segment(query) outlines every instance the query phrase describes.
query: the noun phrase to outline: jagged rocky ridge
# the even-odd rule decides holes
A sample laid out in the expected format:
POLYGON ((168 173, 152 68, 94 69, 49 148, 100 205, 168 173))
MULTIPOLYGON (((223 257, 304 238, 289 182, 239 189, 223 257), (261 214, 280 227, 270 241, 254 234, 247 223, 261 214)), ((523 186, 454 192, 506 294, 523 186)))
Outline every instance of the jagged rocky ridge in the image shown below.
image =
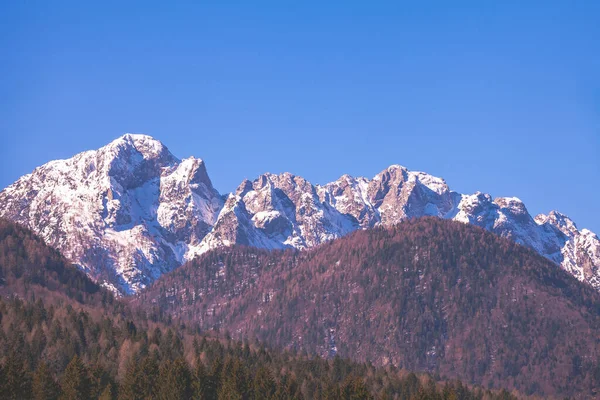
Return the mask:
POLYGON ((464 195, 451 191, 443 179, 394 164, 371 179, 346 175, 326 185, 314 185, 302 178, 288 173, 262 175, 253 181, 245 180, 235 191, 224 198, 214 189, 202 160, 194 158, 179 160, 160 142, 148 136, 127 134, 102 148, 81 153, 70 159, 53 161, 37 168, 0 192, 0 215, 27 226, 85 270, 91 277, 116 291, 126 294, 136 292, 164 273, 211 249, 238 244, 270 249, 291 247, 301 249, 312 247, 362 228, 391 225, 408 218, 435 216, 477 225, 533 249, 561 266, 580 280, 600 290, 600 239, 587 229, 579 230, 568 217, 555 211, 533 218, 518 198, 495 198, 483 193, 464 195))
POLYGON ((126 135, 97 150, 83 152, 70 159, 49 162, 21 178, 0 193, 0 215, 27 226, 85 270, 91 277, 116 290, 126 293, 135 292, 163 274, 182 264, 187 258, 186 252, 189 247, 199 243, 215 223, 217 215, 223 204, 222 198, 212 185, 202 160, 194 158, 180 160, 173 156, 162 143, 144 135, 126 135))

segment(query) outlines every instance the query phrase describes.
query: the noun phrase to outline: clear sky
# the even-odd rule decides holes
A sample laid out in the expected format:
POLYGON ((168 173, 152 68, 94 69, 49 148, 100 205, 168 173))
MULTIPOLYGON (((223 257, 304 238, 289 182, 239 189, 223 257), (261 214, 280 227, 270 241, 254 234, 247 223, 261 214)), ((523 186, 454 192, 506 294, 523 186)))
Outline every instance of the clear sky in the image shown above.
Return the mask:
POLYGON ((600 184, 600 1, 330 1, 243 1, 236 2, 3 1, 0 9, 0 188, 45 162, 104 145, 125 132, 146 133, 164 142, 177 157, 199 156, 205 160, 214 185, 222 192, 232 191, 245 178, 253 178, 264 172, 291 172, 317 183, 326 183, 346 173, 371 177, 392 163, 444 177, 453 189, 467 194, 479 190, 495 196, 520 196, 532 214, 556 209, 570 215, 581 228, 586 227, 600 233, 600 214, 597 210, 600 184))

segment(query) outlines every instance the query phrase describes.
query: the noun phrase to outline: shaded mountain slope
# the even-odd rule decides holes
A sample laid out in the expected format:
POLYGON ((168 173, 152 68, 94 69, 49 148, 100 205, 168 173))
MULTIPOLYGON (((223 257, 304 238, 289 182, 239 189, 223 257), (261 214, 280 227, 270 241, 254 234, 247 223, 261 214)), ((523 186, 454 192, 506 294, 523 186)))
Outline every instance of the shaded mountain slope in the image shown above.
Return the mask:
POLYGON ((82 271, 77 267, 73 265, 56 250, 46 245, 43 240, 28 229, 5 219, 0 218, 0 295, 7 296, 16 296, 24 298, 33 298, 37 295, 42 297, 49 301, 50 297, 60 299, 72 299, 78 303, 93 306, 110 304, 114 303, 113 295, 94 282, 82 271))
POLYGON ((394 227, 359 231, 311 250, 299 252, 291 250, 270 252, 243 247, 210 252, 163 277, 132 300, 155 316, 170 315, 198 325, 202 329, 218 328, 229 331, 234 338, 256 338, 269 344, 312 352, 325 356, 337 354, 375 363, 431 372, 493 387, 506 387, 543 395, 594 395, 600 384, 599 358, 600 354, 600 295, 533 251, 474 226, 435 218, 422 218, 402 222, 394 227))

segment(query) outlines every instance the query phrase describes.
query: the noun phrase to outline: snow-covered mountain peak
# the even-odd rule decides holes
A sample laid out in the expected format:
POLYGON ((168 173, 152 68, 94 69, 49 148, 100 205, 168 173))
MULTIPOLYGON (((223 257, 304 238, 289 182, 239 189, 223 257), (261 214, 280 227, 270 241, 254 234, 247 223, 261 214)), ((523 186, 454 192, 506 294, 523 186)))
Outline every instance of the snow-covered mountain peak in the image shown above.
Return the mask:
POLYGON ((212 187, 212 183, 208 175, 203 159, 193 157, 182 159, 180 163, 176 165, 172 178, 173 180, 177 180, 189 184, 203 184, 208 187, 212 187))
POLYGON ((522 207, 523 203, 522 200, 517 197, 498 197, 493 201, 501 207, 506 208, 510 208, 514 207, 518 208, 522 207))
POLYGON ((212 185, 202 160, 191 158, 180 161, 159 141, 145 135, 127 134, 98 149, 80 153, 69 159, 54 161, 37 168, 30 174, 23 177, 0 193, 0 215, 26 225, 80 266, 93 278, 116 286, 124 293, 136 291, 162 274, 181 264, 185 259, 190 244, 199 243, 215 222, 223 201, 212 185))
POLYGON ((433 176, 423 172, 418 171, 414 171, 410 173, 410 177, 414 176, 414 178, 431 190, 440 195, 444 193, 449 192, 450 190, 445 180, 441 178, 433 176))
POLYGON ((393 164, 389 166, 383 171, 380 173, 387 172, 393 173, 400 172, 404 172, 408 171, 408 168, 399 164, 393 164))
MULTIPOLYGON (((249 180, 248 179, 244 179, 240 185, 236 188, 235 195, 239 196, 243 196, 245 194, 249 191, 253 189, 253 183, 249 180)), ((231 196, 233 194, 230 194, 230 198, 231 196)))
POLYGON ((110 143, 99 150, 100 151, 111 149, 134 149, 141 154, 144 158, 151 159, 166 157, 175 158, 169 151, 165 145, 160 141, 148 135, 140 134, 127 133, 122 136, 114 140, 110 143))
POLYGON ((597 239, 598 239, 598 235, 593 232, 585 228, 584 228, 580 231, 581 235, 582 235, 597 239))
POLYGON ((494 203, 498 205, 501 209, 512 214, 516 216, 526 216, 527 218, 531 218, 524 203, 520 199, 516 197, 499 197, 494 199, 494 203))
POLYGON ((338 180, 338 181, 343 180, 347 182, 351 182, 356 180, 356 178, 348 174, 343 174, 338 180))
POLYGON ((448 186, 444 179, 419 171, 412 171, 403 166, 396 164, 394 164, 382 171, 373 178, 372 181, 381 182, 385 185, 394 186, 399 188, 408 183, 410 186, 421 185, 429 189, 435 193, 441 195, 450 191, 448 186))
POLYGON ((132 134, 126 134, 114 140, 108 144, 96 150, 80 153, 67 160, 62 160, 63 165, 47 164, 49 170, 56 172, 61 171, 68 175, 78 173, 92 186, 100 185, 117 192, 143 186, 150 178, 161 174, 163 168, 175 166, 179 161, 161 142, 146 135, 132 134))
POLYGON ((191 157, 179 160, 159 141, 147 135, 127 134, 96 150, 86 151, 66 160, 56 160, 37 168, 0 192, 0 216, 26 225, 80 266, 93 278, 126 293, 136 292, 158 277, 199 254, 215 248, 240 244, 271 249, 292 247, 302 249, 318 245, 356 230, 378 226, 390 226, 408 218, 436 216, 479 226, 531 248, 560 265, 579 279, 600 289, 600 239, 588 230, 579 230, 568 217, 555 211, 532 218, 521 200, 512 196, 493 199, 487 193, 461 194, 452 191, 444 179, 398 165, 391 165, 371 179, 346 175, 324 185, 314 185, 302 177, 286 172, 277 174, 265 173, 252 180, 245 179, 232 194, 221 196, 214 188, 202 159, 191 157))
POLYGON ((579 232, 577 227, 575 223, 567 216, 559 212, 555 211, 551 211, 548 215, 540 214, 535 217, 535 221, 540 225, 548 223, 558 229, 567 236, 571 237, 579 232))
POLYGON ((383 170, 374 177, 374 179, 382 179, 392 177, 402 176, 406 177, 408 170, 407 168, 398 164, 393 164, 383 170))
POLYGON ((490 207, 494 204, 490 195, 478 191, 476 193, 469 195, 461 195, 457 208, 458 214, 454 219, 460 220, 463 222, 470 222, 469 218, 477 215, 481 213, 486 213, 490 207))
POLYGON ((289 172, 273 173, 268 172, 259 176, 253 181, 253 185, 255 189, 259 189, 267 185, 274 185, 276 186, 285 183, 290 184, 294 182, 297 178, 304 179, 289 172))

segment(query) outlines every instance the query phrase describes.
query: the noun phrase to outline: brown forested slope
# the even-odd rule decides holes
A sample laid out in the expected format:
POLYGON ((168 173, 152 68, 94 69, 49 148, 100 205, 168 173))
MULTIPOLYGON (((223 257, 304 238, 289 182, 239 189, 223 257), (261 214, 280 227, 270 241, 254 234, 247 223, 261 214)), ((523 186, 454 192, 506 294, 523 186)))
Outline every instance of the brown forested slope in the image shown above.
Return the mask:
POLYGON ((362 231, 305 252, 269 252, 241 247, 209 253, 161 278, 150 288, 132 300, 148 310, 152 317, 176 317, 205 329, 227 330, 235 338, 255 338, 270 344, 325 355, 336 354, 380 365, 390 364, 414 370, 424 370, 492 387, 516 388, 522 392, 544 395, 594 395, 600 384, 599 356, 600 296, 591 288, 579 282, 544 258, 525 248, 473 226, 431 217, 403 222, 393 228, 362 231))
POLYGON ((46 245, 43 240, 28 229, 5 219, 0 218, 0 295, 15 295, 29 299, 35 298, 36 294, 42 296, 47 303, 53 300, 65 297, 75 300, 77 303, 90 305, 113 304, 114 299, 111 293, 101 288, 95 283, 82 271, 68 261, 56 250, 46 245))
POLYGON ((24 400, 29 399, 243 399, 427 399, 510 400, 514 398, 505 391, 495 393, 465 386, 459 382, 436 383, 427 375, 420 376, 391 368, 375 368, 371 365, 338 358, 331 360, 287 352, 272 351, 255 342, 237 342, 227 338, 196 335, 184 326, 172 324, 167 320, 151 321, 91 281, 80 271, 28 230, 0 219, 0 399, 24 400))

